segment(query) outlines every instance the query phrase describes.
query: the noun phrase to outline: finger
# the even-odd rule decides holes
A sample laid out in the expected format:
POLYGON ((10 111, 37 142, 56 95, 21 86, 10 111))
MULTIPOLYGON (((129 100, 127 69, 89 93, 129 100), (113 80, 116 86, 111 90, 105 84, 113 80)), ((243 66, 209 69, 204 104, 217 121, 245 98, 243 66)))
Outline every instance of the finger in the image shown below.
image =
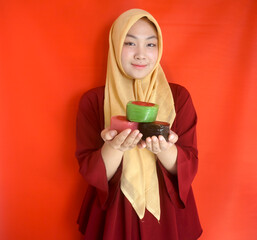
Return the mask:
POLYGON ((178 139, 178 135, 172 131, 171 130, 168 138, 169 142, 173 143, 172 144, 176 143, 178 139))
POLYGON ((111 143, 113 147, 118 147, 122 145, 129 134, 130 134, 131 130, 132 129, 127 129, 123 131, 116 136, 111 142, 111 143))
POLYGON ((134 141, 135 146, 136 145, 141 141, 143 134, 141 133, 139 133, 136 137, 134 141))
POLYGON ((117 134, 117 131, 115 130, 104 129, 101 133, 101 136, 104 141, 109 141, 113 139, 117 134))
POLYGON ((156 153, 159 152, 160 152, 159 139, 155 136, 153 136, 152 139, 152 152, 156 153))
POLYGON ((105 142, 105 136, 108 130, 108 128, 105 128, 105 129, 101 131, 101 137, 105 142))
POLYGON ((166 150, 168 148, 168 144, 164 137, 161 135, 157 138, 159 138, 159 146, 161 151, 166 150))
POLYGON ((152 149, 152 140, 149 136, 147 139, 146 137, 146 143, 145 141, 146 145, 146 148, 151 151, 152 149))
POLYGON ((142 136, 143 136, 142 133, 138 133, 131 146, 132 148, 136 146, 141 140, 142 136))
POLYGON ((146 144, 145 141, 141 140, 137 145, 139 149, 140 148, 141 149, 146 148, 146 144))
MULTIPOLYGON (((133 130, 135 131, 131 132, 125 140, 123 144, 122 143, 123 147, 124 147, 126 148, 131 146, 131 144, 132 146, 136 138, 139 133, 139 130, 133 130)), ((135 143, 134 147, 136 145, 135 143)))

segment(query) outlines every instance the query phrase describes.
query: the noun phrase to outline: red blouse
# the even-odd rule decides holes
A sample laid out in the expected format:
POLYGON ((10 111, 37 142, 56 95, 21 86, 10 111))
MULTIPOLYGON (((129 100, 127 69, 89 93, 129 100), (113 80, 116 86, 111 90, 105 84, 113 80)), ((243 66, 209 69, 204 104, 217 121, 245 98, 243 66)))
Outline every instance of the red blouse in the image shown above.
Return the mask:
POLYGON ((190 96, 187 90, 183 87, 179 85, 170 83, 170 87, 174 98, 176 113, 176 117, 171 129, 180 137, 176 144, 178 150, 177 163, 177 176, 171 175, 157 159, 157 168, 161 209, 161 217, 159 223, 153 215, 146 210, 144 218, 140 220, 130 203, 123 194, 120 189, 120 180, 122 169, 122 162, 115 174, 108 183, 105 167, 101 155, 101 148, 104 142, 99 135, 104 128, 104 87, 94 88, 83 95, 80 102, 77 118, 77 145, 76 156, 80 165, 80 172, 88 184, 87 192, 83 202, 78 220, 80 230, 88 240, 102 239, 107 240, 152 240, 162 239, 169 240, 195 240, 201 235, 202 229, 200 224, 193 194, 191 184, 196 174, 198 165, 198 155, 196 137, 196 130, 197 116, 190 96))

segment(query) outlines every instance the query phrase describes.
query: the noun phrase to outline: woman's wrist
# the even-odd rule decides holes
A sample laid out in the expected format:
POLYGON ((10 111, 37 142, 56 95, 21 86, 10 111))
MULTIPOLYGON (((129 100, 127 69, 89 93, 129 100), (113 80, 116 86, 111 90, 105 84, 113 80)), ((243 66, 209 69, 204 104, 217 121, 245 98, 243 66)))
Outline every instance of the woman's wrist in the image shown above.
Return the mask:
POLYGON ((102 145, 101 153, 106 170, 107 179, 110 180, 117 170, 121 162, 123 156, 123 152, 117 149, 114 149, 111 145, 106 142, 105 142, 103 146, 102 145))
POLYGON ((177 173, 177 148, 175 144, 172 145, 172 146, 165 151, 162 151, 156 154, 158 158, 162 164, 170 173, 175 174, 177 173))

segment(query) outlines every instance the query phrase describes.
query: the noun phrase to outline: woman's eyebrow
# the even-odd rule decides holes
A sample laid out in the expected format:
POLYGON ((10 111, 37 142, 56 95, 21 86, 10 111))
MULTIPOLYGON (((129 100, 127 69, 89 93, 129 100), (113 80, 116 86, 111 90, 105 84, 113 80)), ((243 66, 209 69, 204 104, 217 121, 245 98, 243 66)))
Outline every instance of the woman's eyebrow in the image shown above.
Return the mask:
POLYGON ((127 34, 126 37, 130 37, 136 39, 137 39, 137 37, 133 35, 129 34, 127 34))
MULTIPOLYGON (((130 37, 135 39, 139 39, 137 37, 131 34, 127 34, 126 37, 130 37)), ((153 35, 154 36, 150 36, 145 39, 147 40, 155 38, 158 39, 157 36, 153 35)))
POLYGON ((157 36, 153 36, 155 35, 148 37, 147 40, 155 38, 156 39, 158 39, 157 36))

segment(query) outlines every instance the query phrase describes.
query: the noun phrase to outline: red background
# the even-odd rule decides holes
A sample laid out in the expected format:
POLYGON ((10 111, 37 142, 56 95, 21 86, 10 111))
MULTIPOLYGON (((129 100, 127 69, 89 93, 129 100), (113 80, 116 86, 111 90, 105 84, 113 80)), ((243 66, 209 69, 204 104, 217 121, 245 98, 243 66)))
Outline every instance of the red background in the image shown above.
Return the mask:
POLYGON ((201 220, 204 230, 201 240, 257 240, 257 192, 256 188, 257 100, 257 0, 178 0, 84 1, 80 0, 6 1, 1 0, 0 5, 0 105, 1 112, 0 125, 0 207, 0 238, 4 240, 25 240, 29 239, 68 240, 81 239, 77 229, 76 221, 85 191, 86 184, 78 172, 78 165, 74 156, 75 148, 75 121, 78 102, 82 93, 90 88, 104 84, 108 43, 108 32, 112 22, 120 13, 130 8, 143 8, 155 16, 163 31, 164 43, 164 53, 162 65, 169 80, 184 85, 190 91, 198 114, 199 170, 193 186, 201 220))

